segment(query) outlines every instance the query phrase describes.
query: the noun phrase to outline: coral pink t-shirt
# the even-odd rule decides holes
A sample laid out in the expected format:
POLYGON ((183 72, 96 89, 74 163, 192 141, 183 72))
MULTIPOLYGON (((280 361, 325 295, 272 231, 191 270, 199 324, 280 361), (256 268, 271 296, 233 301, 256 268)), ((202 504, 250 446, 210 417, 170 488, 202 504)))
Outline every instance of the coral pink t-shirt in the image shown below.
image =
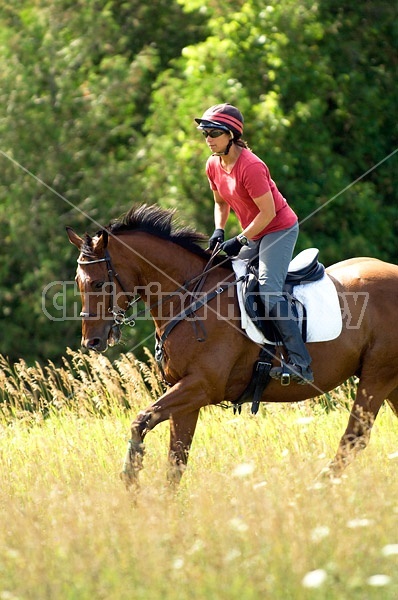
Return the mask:
POLYGON ((275 183, 272 179, 268 168, 264 162, 248 149, 244 147, 230 174, 221 166, 221 159, 218 155, 209 157, 206 166, 206 173, 212 190, 218 192, 225 202, 227 202, 237 215, 243 229, 247 227, 260 211, 253 200, 271 191, 274 201, 276 214, 272 221, 253 239, 259 239, 265 234, 289 228, 297 222, 297 216, 277 188, 275 183))

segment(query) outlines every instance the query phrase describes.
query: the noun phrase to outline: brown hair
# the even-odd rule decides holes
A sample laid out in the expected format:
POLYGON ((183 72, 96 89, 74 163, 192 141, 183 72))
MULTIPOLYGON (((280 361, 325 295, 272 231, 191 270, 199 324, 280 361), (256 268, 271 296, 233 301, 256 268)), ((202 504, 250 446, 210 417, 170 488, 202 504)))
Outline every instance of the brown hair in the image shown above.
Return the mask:
POLYGON ((233 142, 237 145, 243 148, 245 148, 251 151, 251 149, 246 141, 239 137, 234 136, 233 142))

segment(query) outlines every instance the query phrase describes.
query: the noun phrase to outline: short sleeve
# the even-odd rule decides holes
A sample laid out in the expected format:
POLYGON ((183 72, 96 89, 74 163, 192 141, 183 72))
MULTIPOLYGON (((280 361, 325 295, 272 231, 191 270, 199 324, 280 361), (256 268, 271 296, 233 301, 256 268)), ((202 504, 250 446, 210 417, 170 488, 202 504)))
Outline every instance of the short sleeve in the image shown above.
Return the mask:
POLYGON ((216 191, 217 189, 217 187, 214 181, 213 169, 212 169, 210 160, 209 159, 206 165, 206 173, 209 183, 210 188, 212 191, 216 191))
POLYGON ((271 186, 269 170, 263 162, 259 161, 246 166, 243 175, 243 184, 248 193, 251 198, 257 198, 271 191, 271 186))

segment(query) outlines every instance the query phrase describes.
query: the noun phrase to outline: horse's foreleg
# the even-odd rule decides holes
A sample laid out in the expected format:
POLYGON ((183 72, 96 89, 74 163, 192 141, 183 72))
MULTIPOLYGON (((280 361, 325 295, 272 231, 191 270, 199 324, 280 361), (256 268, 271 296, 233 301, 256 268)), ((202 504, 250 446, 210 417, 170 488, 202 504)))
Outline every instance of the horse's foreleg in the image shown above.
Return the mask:
POLYGON ((125 484, 127 489, 133 486, 138 487, 138 473, 143 467, 144 446, 143 442, 145 435, 145 421, 140 414, 133 424, 131 431, 131 438, 128 443, 127 451, 123 463, 122 472, 120 473, 120 477, 125 484))
POLYGON ((170 418, 170 438, 169 461, 169 469, 167 475, 168 480, 171 485, 175 485, 179 483, 184 472, 188 461, 189 453, 195 430, 199 414, 199 410, 185 414, 176 414, 170 418))
MULTIPOLYGON (((169 459, 174 465, 174 475, 178 470, 180 479, 187 461, 187 456, 194 432, 200 408, 208 404, 209 400, 202 383, 203 379, 199 374, 194 378, 184 378, 171 388, 153 404, 138 414, 131 427, 131 437, 124 462, 121 478, 125 483, 127 488, 138 484, 138 474, 142 467, 144 451, 143 441, 147 433, 163 421, 169 419, 173 422, 171 433, 169 459)), ((169 473, 169 480, 173 478, 169 473)))

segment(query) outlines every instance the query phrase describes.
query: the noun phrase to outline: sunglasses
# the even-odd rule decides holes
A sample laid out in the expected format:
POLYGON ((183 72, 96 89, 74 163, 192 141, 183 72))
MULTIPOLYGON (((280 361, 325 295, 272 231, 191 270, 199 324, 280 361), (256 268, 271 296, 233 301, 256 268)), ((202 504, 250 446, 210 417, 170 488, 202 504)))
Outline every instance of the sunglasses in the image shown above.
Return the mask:
POLYGON ((225 134, 226 132, 226 131, 218 129, 213 129, 215 130, 207 131, 206 130, 202 131, 202 133, 205 138, 209 137, 211 138, 215 138, 220 137, 220 136, 225 134))

